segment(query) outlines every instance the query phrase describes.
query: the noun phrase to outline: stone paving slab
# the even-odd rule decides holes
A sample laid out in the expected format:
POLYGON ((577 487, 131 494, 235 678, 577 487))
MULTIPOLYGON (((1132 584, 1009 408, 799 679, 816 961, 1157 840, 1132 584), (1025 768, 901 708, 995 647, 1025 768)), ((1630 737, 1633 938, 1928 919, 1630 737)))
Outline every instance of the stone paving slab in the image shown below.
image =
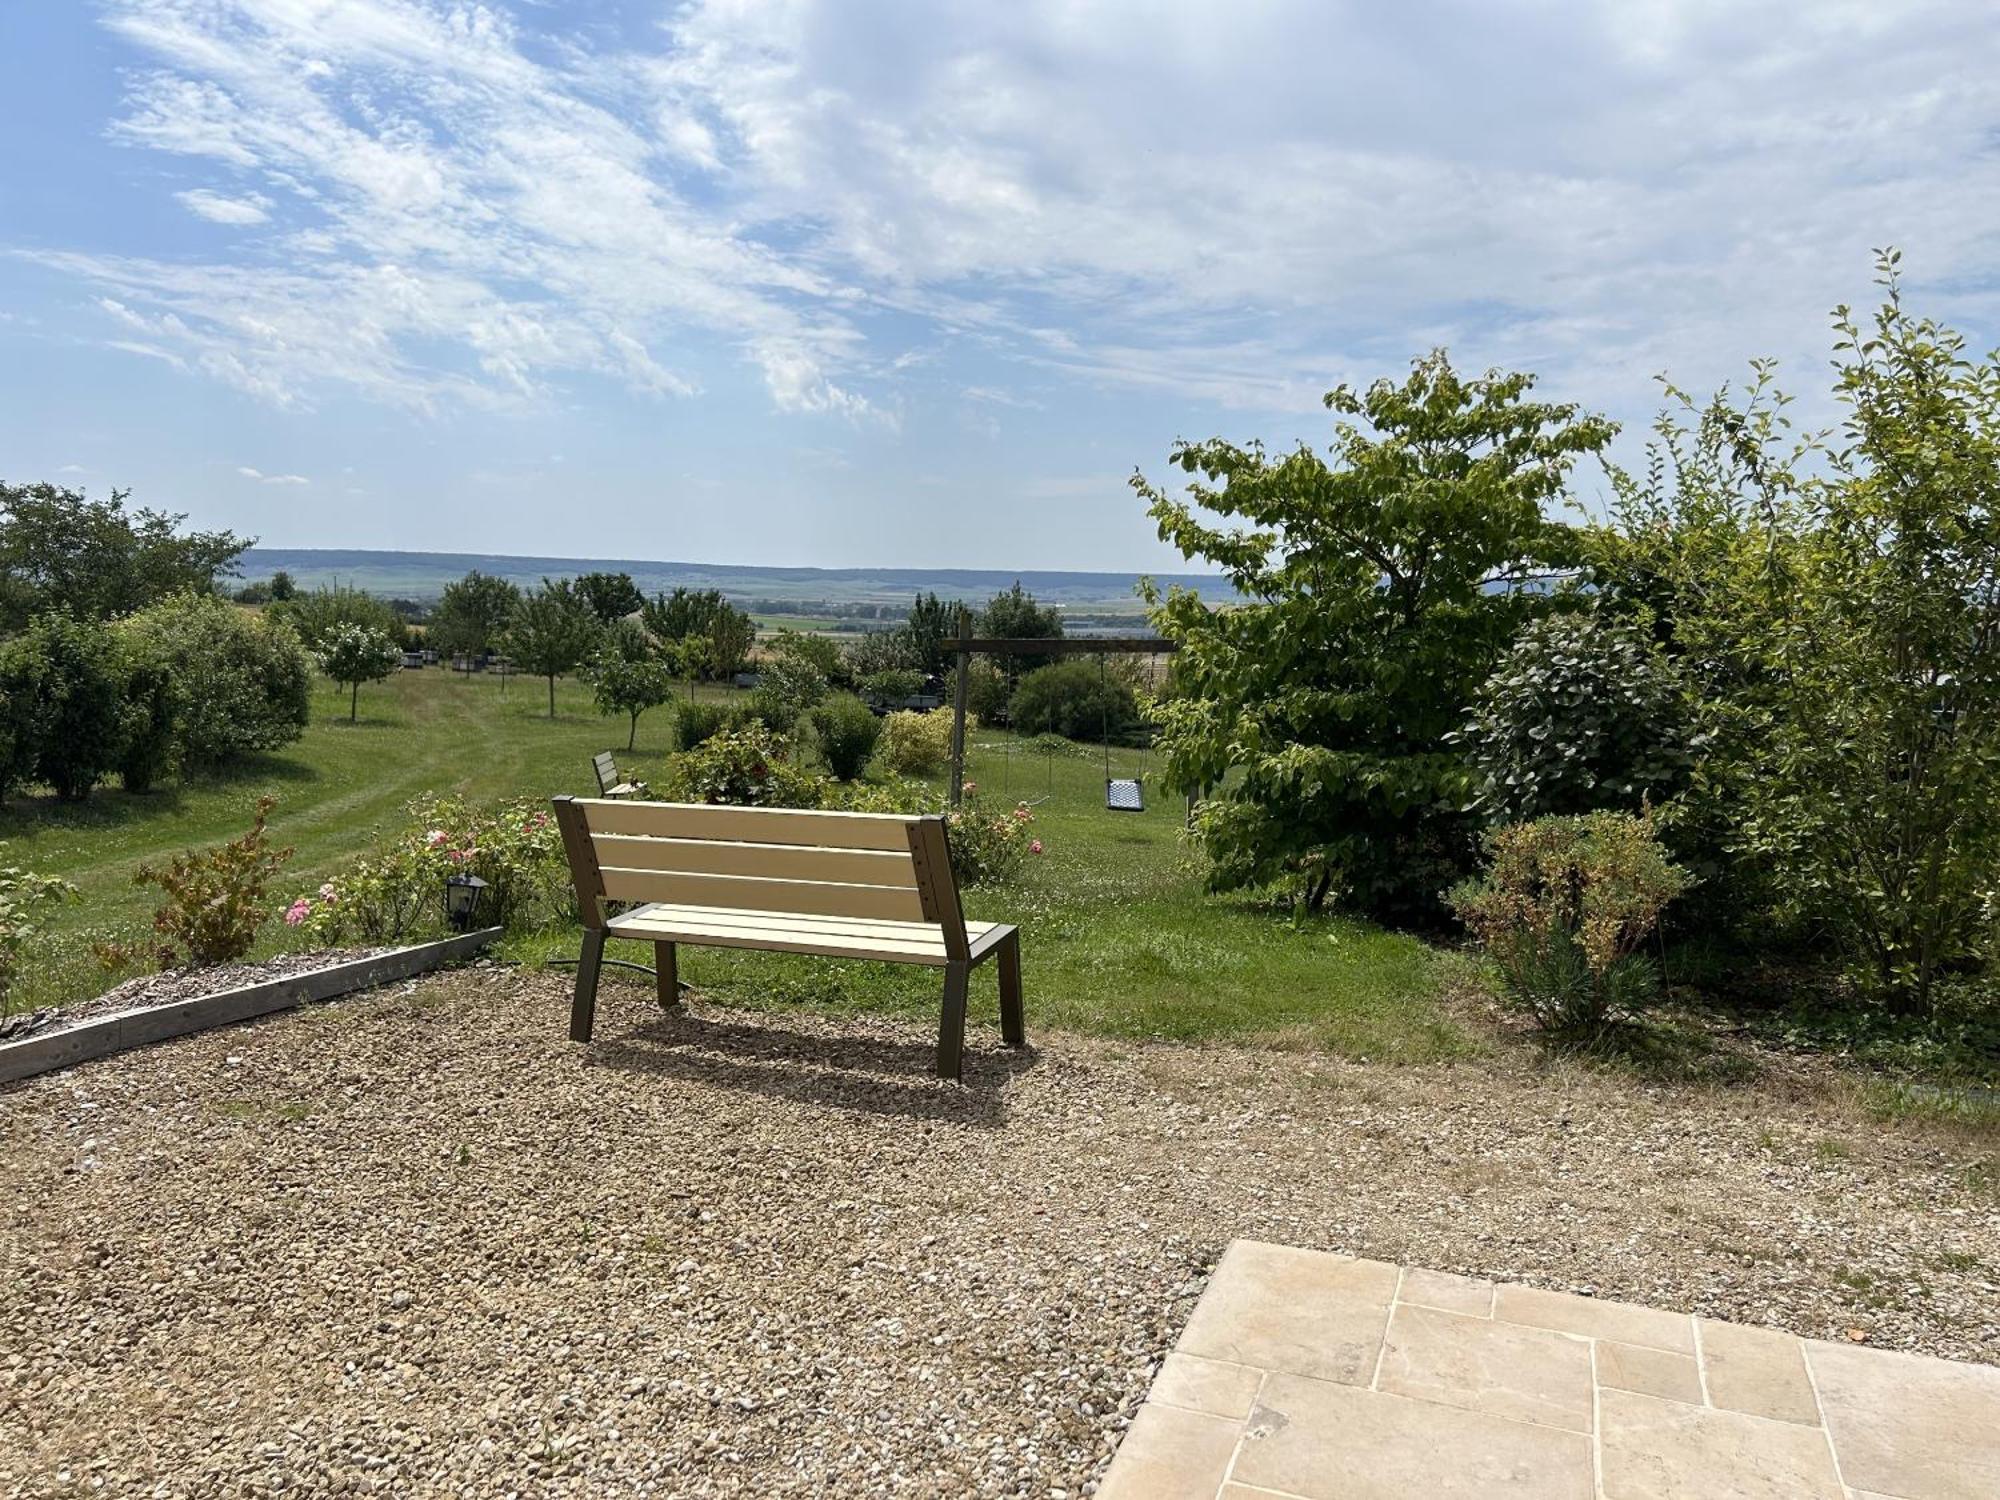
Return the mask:
POLYGON ((1232 1244, 1131 1426, 1098 1493, 1099 1500, 1530 1500, 1993 1500, 2000 1495, 2000 1368, 1800 1339, 1785 1332, 1241 1239, 1232 1244))

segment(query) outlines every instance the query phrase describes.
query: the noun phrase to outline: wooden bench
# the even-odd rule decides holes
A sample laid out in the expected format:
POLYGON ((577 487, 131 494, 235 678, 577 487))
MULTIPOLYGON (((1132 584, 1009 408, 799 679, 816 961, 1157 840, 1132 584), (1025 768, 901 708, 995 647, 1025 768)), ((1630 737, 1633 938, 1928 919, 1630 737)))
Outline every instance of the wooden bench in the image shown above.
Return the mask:
POLYGON ((621 778, 611 752, 607 751, 593 756, 593 765, 601 797, 612 798, 627 798, 644 797, 648 789, 645 783, 621 778))
POLYGON ((941 1077, 960 1078, 969 974, 981 962, 997 955, 1003 1040, 1012 1045, 1026 1044, 1018 931, 1011 925, 966 921, 951 869, 945 825, 941 817, 762 809, 560 796, 553 801, 585 926, 572 1007, 570 1039, 587 1043, 592 1033, 598 976, 608 938, 653 942, 658 999, 664 1007, 678 1003, 677 945, 719 946, 921 965, 945 971, 936 1068, 941 1077), (613 915, 606 903, 633 903, 613 915))

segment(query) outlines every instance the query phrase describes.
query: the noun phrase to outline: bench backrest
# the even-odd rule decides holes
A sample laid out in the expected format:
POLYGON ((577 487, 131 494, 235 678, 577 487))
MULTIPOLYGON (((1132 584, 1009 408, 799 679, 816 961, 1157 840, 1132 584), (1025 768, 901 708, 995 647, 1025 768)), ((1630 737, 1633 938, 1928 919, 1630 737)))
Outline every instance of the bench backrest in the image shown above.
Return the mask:
POLYGON ((560 796, 553 801, 586 926, 604 926, 603 902, 648 902, 844 919, 861 928, 879 921, 922 922, 939 928, 948 957, 966 957, 967 938, 942 817, 768 809, 560 796))
POLYGON ((612 753, 607 751, 593 756, 593 765, 601 794, 607 792, 619 783, 612 753))

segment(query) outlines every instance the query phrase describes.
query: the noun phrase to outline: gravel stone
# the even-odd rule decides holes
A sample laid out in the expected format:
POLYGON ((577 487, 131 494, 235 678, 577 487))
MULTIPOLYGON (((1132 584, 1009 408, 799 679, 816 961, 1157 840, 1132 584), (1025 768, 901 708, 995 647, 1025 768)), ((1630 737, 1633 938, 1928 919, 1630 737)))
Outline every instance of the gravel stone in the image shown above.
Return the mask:
POLYGON ((1960 1358, 2000 1362, 2000 1219, 1986 1147, 1870 1123, 1808 1072, 1726 1090, 1648 1085, 1500 1053, 1478 1062, 1405 1070, 1293 1052, 1127 1045, 1047 1034, 1033 1053, 1007 1053, 980 1021, 963 1088, 928 1079, 933 1036, 920 1024, 717 1011, 662 1016, 639 987, 606 983, 592 1048, 567 1044, 562 978, 484 966, 103 1060, 0 1091, 0 1495, 1087 1496, 1229 1239, 1245 1235, 1960 1358))

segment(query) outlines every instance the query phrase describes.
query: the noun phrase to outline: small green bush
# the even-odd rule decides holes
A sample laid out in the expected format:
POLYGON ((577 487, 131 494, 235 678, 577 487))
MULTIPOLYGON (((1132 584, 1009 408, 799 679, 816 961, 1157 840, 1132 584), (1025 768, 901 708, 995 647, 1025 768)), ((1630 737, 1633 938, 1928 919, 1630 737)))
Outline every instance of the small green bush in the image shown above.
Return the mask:
POLYGON ((741 727, 749 717, 743 705, 694 700, 679 704, 676 713, 675 732, 677 747, 684 752, 694 750, 719 731, 741 727))
POLYGON ((1085 661, 1069 660, 1035 670, 1022 679, 1013 694, 1009 709, 1012 725, 1018 732, 1029 736, 1053 732, 1075 740, 1115 737, 1130 731, 1139 722, 1136 698, 1129 684, 1085 661))
POLYGON ((812 709, 808 717, 829 770, 840 781, 853 781, 861 772, 881 735, 881 721, 859 698, 851 695, 839 695, 812 709))
POLYGON ((949 759, 953 717, 950 710, 942 708, 928 712, 900 711, 889 714, 884 721, 877 749, 877 757, 887 770, 897 775, 922 776, 933 774, 944 766, 949 759))
POLYGON ((124 691, 121 712, 120 748, 116 767, 127 793, 146 793, 174 768, 180 707, 178 684, 167 661, 144 638, 122 631, 121 642, 125 657, 124 691))
POLYGON ((32 681, 40 703, 31 713, 35 734, 34 775, 67 801, 82 801, 115 766, 120 748, 124 687, 124 660, 112 631, 101 622, 79 620, 63 615, 41 615, 31 622, 17 647, 39 661, 32 681))
POLYGON ((42 908, 77 897, 76 889, 67 882, 9 866, 0 868, 0 1016, 7 1013, 11 991, 24 949, 41 930, 37 917, 42 908))
POLYGON ((1552 817, 1498 828, 1487 837, 1489 867, 1483 876, 1463 883, 1451 893, 1450 904, 1498 965, 1507 998, 1548 1032, 1587 1037, 1642 1011, 1657 991, 1657 972, 1639 950, 1668 904, 1686 887, 1687 878, 1656 840, 1651 816, 1601 811, 1583 816, 1552 817))
MULTIPOLYGON (((144 865, 134 874, 135 883, 157 885, 168 898, 154 913, 152 924, 157 939, 152 955, 159 968, 204 968, 235 961, 251 951, 258 930, 271 913, 263 901, 269 882, 292 855, 292 848, 272 849, 265 840, 266 821, 275 799, 268 796, 258 799, 251 828, 243 837, 204 851, 191 851, 175 856, 164 869, 144 865)), ((122 966, 135 956, 129 949, 114 945, 99 950, 108 968, 122 966)))
POLYGON ((788 744, 762 724, 717 730, 695 749, 676 757, 669 773, 670 800, 716 804, 817 809, 825 804, 829 792, 826 779, 803 770, 792 761, 788 744))

